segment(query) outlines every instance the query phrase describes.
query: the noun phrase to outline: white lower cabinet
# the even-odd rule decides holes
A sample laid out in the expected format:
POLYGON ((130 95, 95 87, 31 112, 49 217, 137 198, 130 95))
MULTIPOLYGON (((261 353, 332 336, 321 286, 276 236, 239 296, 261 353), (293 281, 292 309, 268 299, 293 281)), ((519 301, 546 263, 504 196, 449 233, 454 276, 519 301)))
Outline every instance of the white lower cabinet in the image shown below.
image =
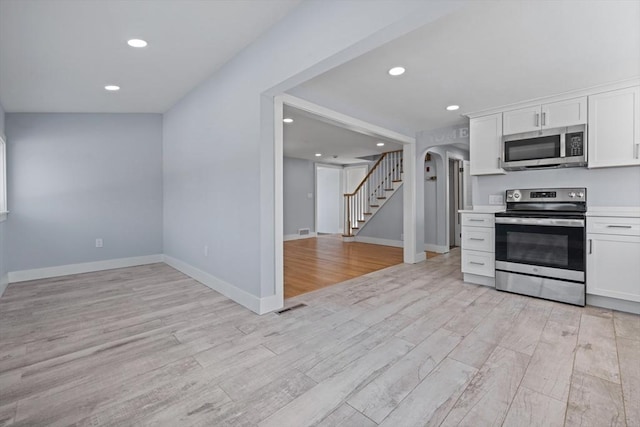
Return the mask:
POLYGON ((640 218, 587 218, 587 294, 596 295, 630 301, 640 302, 640 218))
POLYGON ((494 241, 495 237, 495 221, 494 214, 490 213, 468 213, 462 213, 462 225, 461 269, 464 274, 464 281, 467 282, 491 286, 495 286, 495 246, 494 241))

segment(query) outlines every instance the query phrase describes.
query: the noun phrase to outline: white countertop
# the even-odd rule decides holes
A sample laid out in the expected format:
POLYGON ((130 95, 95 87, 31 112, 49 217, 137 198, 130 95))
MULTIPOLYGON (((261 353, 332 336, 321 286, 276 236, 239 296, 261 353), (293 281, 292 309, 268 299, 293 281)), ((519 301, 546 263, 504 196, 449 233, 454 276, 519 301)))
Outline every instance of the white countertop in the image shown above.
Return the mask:
POLYGON ((586 214, 587 217, 627 217, 640 218, 640 207, 606 207, 588 207, 586 214))
POLYGON ((479 206, 474 206, 473 209, 460 210, 457 212, 462 213, 489 213, 504 212, 506 208, 504 205, 477 205, 479 206))

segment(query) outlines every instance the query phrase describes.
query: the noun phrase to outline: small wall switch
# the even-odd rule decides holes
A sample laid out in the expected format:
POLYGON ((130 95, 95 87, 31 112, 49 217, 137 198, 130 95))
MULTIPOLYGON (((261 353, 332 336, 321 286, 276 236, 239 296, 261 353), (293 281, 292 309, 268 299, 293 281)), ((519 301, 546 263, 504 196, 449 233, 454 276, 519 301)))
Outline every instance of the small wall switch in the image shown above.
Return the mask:
POLYGON ((98 248, 102 248, 103 246, 103 239, 101 238, 96 238, 95 243, 95 247, 98 248))
POLYGON ((489 205, 503 205, 504 203, 504 196, 502 195, 489 195, 489 205))
POLYGON ((312 199, 313 197, 313 193, 307 193, 307 197, 308 199, 312 199))

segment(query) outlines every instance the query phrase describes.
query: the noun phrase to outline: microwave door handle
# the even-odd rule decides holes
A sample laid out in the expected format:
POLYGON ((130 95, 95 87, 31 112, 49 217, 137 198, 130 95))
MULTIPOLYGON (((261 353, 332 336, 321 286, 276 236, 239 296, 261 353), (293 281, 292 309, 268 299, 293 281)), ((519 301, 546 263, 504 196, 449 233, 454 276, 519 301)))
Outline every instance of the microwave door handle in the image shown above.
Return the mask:
POLYGON ((562 158, 566 157, 566 141, 565 136, 566 136, 565 132, 562 132, 560 135, 560 157, 562 158))
POLYGON ((535 126, 538 127, 539 125, 539 115, 540 117, 539 113, 535 113, 535 126))

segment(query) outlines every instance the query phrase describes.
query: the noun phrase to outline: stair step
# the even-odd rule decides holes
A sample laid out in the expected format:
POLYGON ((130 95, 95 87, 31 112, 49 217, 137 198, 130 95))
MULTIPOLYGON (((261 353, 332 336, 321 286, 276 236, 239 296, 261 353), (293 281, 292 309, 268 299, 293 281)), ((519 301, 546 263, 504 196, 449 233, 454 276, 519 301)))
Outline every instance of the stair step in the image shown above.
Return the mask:
POLYGON ((360 228, 358 227, 352 227, 351 226, 352 230, 356 230, 360 228))
POLYGON ((374 208, 378 208, 380 206, 378 205, 370 205, 370 207, 374 208))
POLYGON ((372 213, 370 212, 367 212, 363 213, 363 215, 372 215, 372 213))
POLYGON ((377 197, 377 199, 382 200, 382 199, 386 199, 387 198, 383 196, 381 197, 377 197))
POLYGON ((394 191, 394 189, 392 188, 388 188, 390 189, 384 189, 384 191, 394 191))
POLYGON ((402 180, 392 180, 392 182, 397 183, 398 182, 402 182, 402 180))
POLYGON ((361 219, 357 220, 357 222, 362 223, 366 222, 366 220, 359 220, 361 219))
POLYGON ((355 236, 351 234, 347 235, 348 234, 343 234, 342 237, 355 237, 355 236))

